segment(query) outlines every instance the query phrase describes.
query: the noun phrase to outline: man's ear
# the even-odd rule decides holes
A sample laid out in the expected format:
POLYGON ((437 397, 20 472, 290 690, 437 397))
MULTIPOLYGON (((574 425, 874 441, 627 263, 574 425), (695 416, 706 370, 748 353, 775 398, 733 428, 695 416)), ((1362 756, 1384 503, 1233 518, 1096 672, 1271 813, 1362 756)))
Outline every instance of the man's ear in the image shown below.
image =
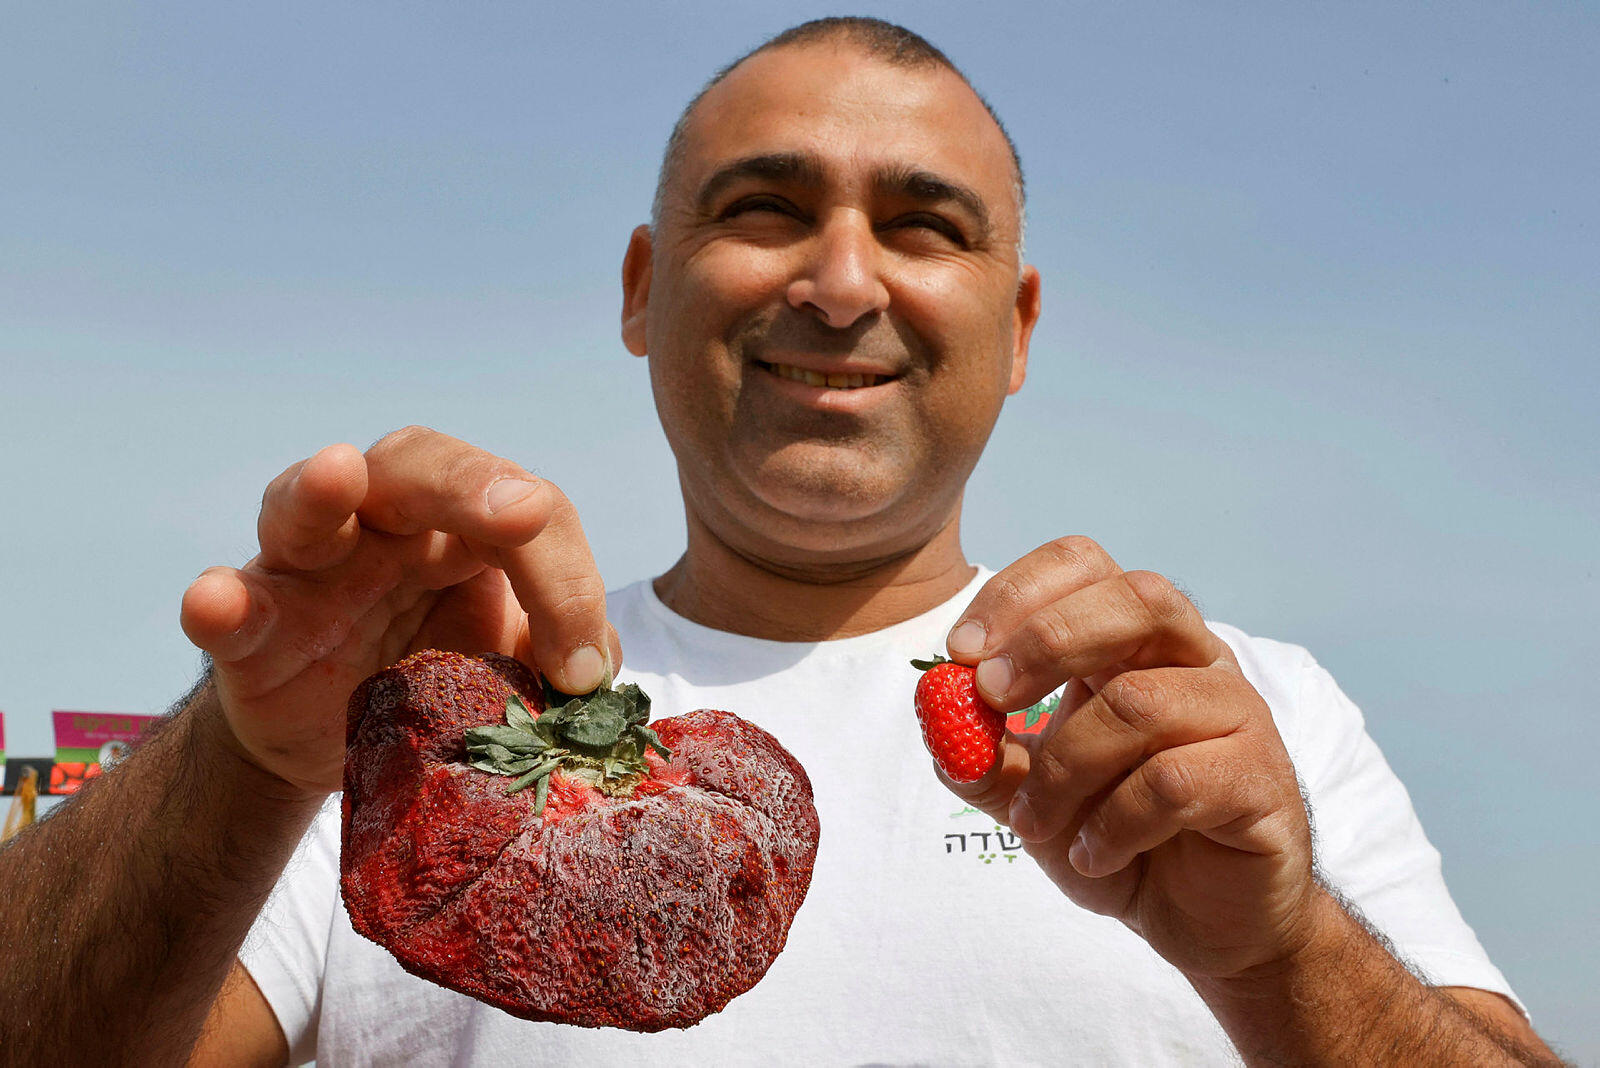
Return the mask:
POLYGON ((652 273, 653 246, 650 228, 644 224, 635 228, 631 234, 622 269, 623 304, 621 319, 621 334, 625 347, 635 356, 646 356, 648 351, 646 319, 652 273))
POLYGON ((1042 305, 1042 282, 1037 269, 1031 266, 1024 266, 1019 281, 1013 319, 1013 348, 1011 373, 1006 395, 1013 395, 1020 390, 1025 381, 1031 335, 1039 317, 1042 305))

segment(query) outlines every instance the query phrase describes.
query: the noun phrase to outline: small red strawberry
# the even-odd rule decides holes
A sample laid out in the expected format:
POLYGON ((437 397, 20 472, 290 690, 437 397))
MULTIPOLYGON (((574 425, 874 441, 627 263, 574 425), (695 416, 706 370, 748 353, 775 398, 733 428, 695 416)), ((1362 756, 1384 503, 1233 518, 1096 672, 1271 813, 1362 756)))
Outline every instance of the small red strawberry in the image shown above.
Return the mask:
POLYGON ((932 660, 912 660, 912 665, 924 672, 915 690, 914 705, 926 746, 945 775, 954 782, 969 783, 980 779, 995 763, 998 744, 1005 730, 1005 718, 982 699, 976 688, 974 668, 952 662, 939 655, 932 660))

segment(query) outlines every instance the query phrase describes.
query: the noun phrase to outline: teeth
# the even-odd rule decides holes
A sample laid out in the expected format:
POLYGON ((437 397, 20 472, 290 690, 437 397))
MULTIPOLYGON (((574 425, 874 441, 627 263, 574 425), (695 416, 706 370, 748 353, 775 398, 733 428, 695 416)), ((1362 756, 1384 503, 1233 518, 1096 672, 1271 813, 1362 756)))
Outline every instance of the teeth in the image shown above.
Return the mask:
POLYGON ((881 377, 876 374, 846 373, 832 373, 824 374, 788 365, 775 363, 766 365, 771 371, 779 376, 811 385, 845 389, 866 387, 876 385, 881 377))

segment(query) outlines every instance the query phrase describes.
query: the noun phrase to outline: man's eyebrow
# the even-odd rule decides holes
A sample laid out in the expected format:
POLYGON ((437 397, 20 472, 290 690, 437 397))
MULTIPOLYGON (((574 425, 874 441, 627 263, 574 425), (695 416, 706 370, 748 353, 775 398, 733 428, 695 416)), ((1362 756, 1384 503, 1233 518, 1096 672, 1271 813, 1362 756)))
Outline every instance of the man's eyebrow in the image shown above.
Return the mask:
POLYGON ((723 165, 713 172, 702 185, 696 198, 697 209, 703 213, 707 212, 718 196, 729 186, 742 180, 761 179, 810 186, 820 186, 823 182, 823 168, 815 157, 802 153, 768 153, 740 158, 723 165))
POLYGON ((973 216, 982 231, 988 233, 990 220, 989 212, 982 197, 970 188, 930 172, 907 166, 886 168, 874 177, 875 192, 881 196, 901 197, 930 203, 944 201, 953 202, 973 216))

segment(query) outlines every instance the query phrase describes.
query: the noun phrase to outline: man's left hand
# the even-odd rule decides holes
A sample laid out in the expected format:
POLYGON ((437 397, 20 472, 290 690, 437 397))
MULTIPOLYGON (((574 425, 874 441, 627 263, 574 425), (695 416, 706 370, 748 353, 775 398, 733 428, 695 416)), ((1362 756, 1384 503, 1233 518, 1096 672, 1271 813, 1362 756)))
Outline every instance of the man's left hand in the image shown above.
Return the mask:
POLYGON ((1092 539, 1073 537, 1046 544, 1000 572, 984 586, 949 637, 951 659, 975 666, 983 698, 1003 714, 1025 708, 1066 684, 1062 704, 1040 736, 1005 736, 997 766, 973 785, 948 784, 959 795, 1012 829, 1046 872, 1075 903, 1124 922, 1191 979, 1229 979, 1291 957, 1308 940, 1321 890, 1314 881, 1309 821, 1293 766, 1264 700, 1244 676, 1230 648, 1206 627, 1198 610, 1169 580, 1147 571, 1124 572, 1092 539))

